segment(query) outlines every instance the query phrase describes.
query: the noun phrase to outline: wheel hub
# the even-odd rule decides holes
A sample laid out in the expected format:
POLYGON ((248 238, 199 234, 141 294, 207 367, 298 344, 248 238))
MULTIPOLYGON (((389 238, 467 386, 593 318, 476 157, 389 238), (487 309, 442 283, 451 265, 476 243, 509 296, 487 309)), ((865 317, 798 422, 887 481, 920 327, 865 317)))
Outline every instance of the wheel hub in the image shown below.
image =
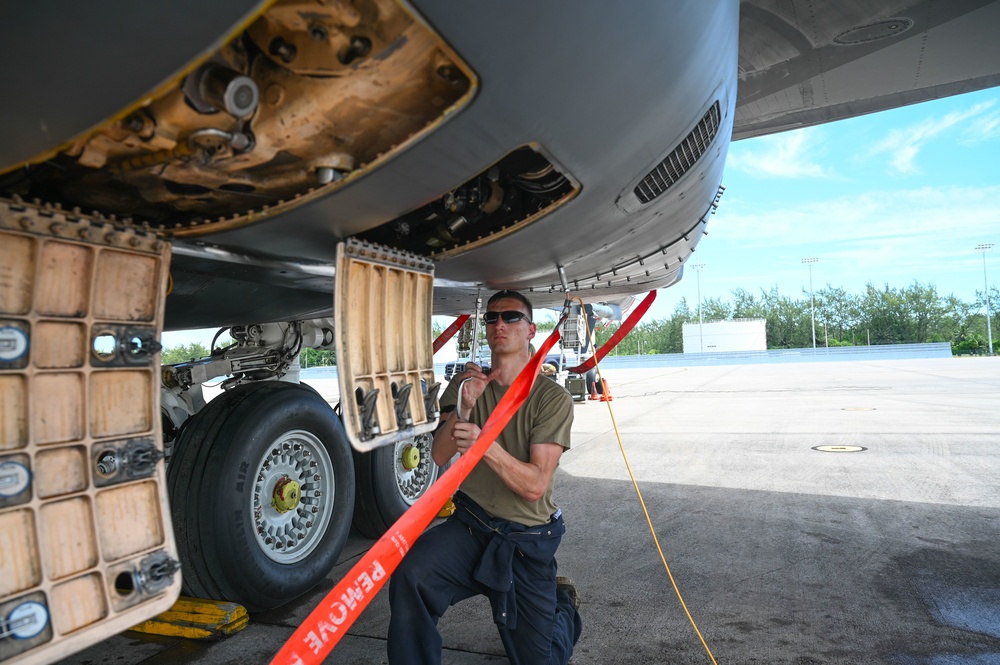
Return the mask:
POLYGON ((268 447, 256 469, 252 502, 256 542, 266 556, 279 563, 290 564, 306 558, 319 544, 325 534, 331 518, 336 487, 332 462, 321 440, 310 432, 303 430, 291 430, 278 437, 268 447))
POLYGON ((290 478, 286 475, 279 479, 276 483, 273 491, 271 505, 280 513, 285 513, 298 507, 301 498, 300 487, 300 483, 290 478))
POLYGON ((406 504, 411 505, 425 492, 436 477, 436 467, 430 454, 433 441, 433 435, 421 435, 411 441, 397 442, 395 453, 395 474, 398 492, 400 496, 406 504))
POLYGON ((407 445, 402 452, 402 458, 401 460, 403 468, 409 471, 419 467, 421 459, 420 450, 416 447, 412 445, 407 445))

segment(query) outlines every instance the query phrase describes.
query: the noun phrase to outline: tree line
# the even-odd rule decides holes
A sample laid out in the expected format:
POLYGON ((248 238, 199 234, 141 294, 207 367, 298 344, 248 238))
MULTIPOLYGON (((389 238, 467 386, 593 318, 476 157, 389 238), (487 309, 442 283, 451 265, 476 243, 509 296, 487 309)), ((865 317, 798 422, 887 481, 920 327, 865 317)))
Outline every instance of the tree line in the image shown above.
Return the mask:
MULTIPOLYGON (((209 349, 197 342, 193 342, 164 349, 161 355, 161 365, 172 365, 208 357, 210 353, 209 349)), ((331 349, 318 349, 306 348, 301 351, 299 358, 301 367, 308 368, 322 366, 336 366, 336 352, 331 349)))
MULTIPOLYGON (((965 302, 953 295, 941 296, 933 285, 923 285, 916 281, 905 288, 877 287, 870 283, 857 295, 829 285, 814 292, 817 346, 852 346, 939 342, 950 342, 954 353, 985 353, 987 345, 984 292, 977 291, 974 302, 965 302)), ((765 319, 768 349, 812 347, 811 303, 807 292, 800 299, 784 295, 775 287, 757 294, 743 289, 732 290, 732 299, 709 298, 702 301, 702 319, 706 322, 741 319, 765 319)), ((641 322, 626 336, 615 351, 621 355, 683 353, 683 323, 698 323, 697 304, 691 305, 682 297, 668 319, 641 322)), ((209 356, 208 350, 201 344, 194 343, 163 350, 162 364, 173 364, 209 356)), ((303 367, 336 365, 335 351, 329 350, 304 349, 300 358, 303 367)), ((994 353, 1000 352, 1000 316, 996 312, 1000 299, 1000 290, 991 286, 990 297, 994 353)), ((595 331, 596 343, 600 346, 617 330, 619 323, 595 331)), ((538 332, 550 331, 555 323, 539 322, 538 332)), ((435 338, 444 329, 435 322, 432 327, 435 338)))
MULTIPOLYGON (((950 342, 954 353, 985 353, 987 345, 987 334, 984 292, 977 292, 976 300, 970 303, 951 295, 941 296, 933 285, 923 285, 916 281, 905 288, 877 287, 869 283, 863 292, 854 294, 828 285, 814 293, 817 346, 853 346, 940 342, 950 342)), ((704 322, 741 319, 765 319, 768 349, 812 347, 812 308, 808 292, 799 299, 784 295, 776 287, 758 294, 742 289, 733 290, 731 299, 709 298, 702 301, 702 318, 704 322)), ((683 297, 669 318, 639 323, 623 340, 616 351, 622 355, 671 353, 683 353, 683 323, 698 323, 697 303, 693 307, 683 297)), ((997 287, 990 288, 991 321, 994 341, 993 352, 1000 352, 1000 318, 995 310, 1000 297, 997 287)), ((602 344, 616 331, 619 324, 596 331, 597 344, 602 344)))

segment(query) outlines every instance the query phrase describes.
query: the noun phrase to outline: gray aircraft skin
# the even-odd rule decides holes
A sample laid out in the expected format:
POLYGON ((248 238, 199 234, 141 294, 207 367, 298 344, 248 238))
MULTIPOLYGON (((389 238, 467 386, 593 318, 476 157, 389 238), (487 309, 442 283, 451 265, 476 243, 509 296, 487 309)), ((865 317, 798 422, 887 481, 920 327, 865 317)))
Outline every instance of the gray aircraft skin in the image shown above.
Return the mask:
MULTIPOLYGON (((469 220, 453 247, 435 251, 435 314, 468 312, 477 286, 530 291, 539 306, 558 304, 562 298, 561 265, 571 289, 597 302, 674 284, 704 232, 717 200, 729 141, 812 125, 1000 84, 1000 48, 992 27, 1000 23, 1000 3, 981 0, 941 3, 917 0, 882 3, 659 2, 608 3, 460 3, 418 0, 411 11, 448 45, 469 70, 470 100, 373 167, 355 166, 359 173, 279 204, 259 182, 253 197, 232 201, 226 219, 256 212, 238 224, 202 222, 196 231, 160 221, 162 232, 174 235, 172 271, 175 287, 166 304, 167 330, 313 317, 330 311, 336 241, 355 235, 392 245, 392 233, 373 231, 451 193, 519 148, 532 146, 576 188, 569 200, 512 229, 469 220), (684 142, 716 103, 720 114, 706 144, 674 182, 646 203, 635 199, 636 186, 684 142)), ((90 131, 211 54, 267 6, 230 0, 212 3, 183 2, 137 7, 130 3, 104 3, 98 13, 64 2, 58 10, 21 4, 3 22, 5 60, 0 79, 18 102, 6 104, 0 130, 0 192, 108 213, 117 211, 94 192, 82 196, 71 181, 53 187, 34 160, 90 131)), ((115 192, 114 181, 80 173, 79 184, 115 192)))
MULTIPOLYGON (((7 6, 0 22, 0 89, 5 92, 0 128, 0 229, 23 245, 0 246, 22 272, 0 265, 0 287, 29 291, 49 267, 15 252, 46 234, 72 233, 74 243, 134 242, 170 254, 169 279, 148 277, 167 330, 239 326, 245 336, 211 357, 164 368, 146 339, 91 330, 90 349, 69 365, 81 376, 109 371, 95 342, 112 337, 111 359, 138 352, 146 393, 142 466, 161 479, 162 516, 173 517, 186 596, 226 598, 260 612, 289 603, 317 585, 335 564, 352 525, 382 535, 406 508, 407 450, 425 444, 439 417, 430 348, 430 315, 475 312, 476 294, 506 288, 524 291, 537 307, 558 307, 568 293, 589 303, 612 302, 677 283, 722 200, 724 167, 730 142, 1000 85, 1000 0, 786 0, 678 0, 502 2, 439 0, 178 0, 159 3, 109 0, 96 4, 56 0, 7 6), (434 271, 430 298, 396 296, 365 322, 382 334, 366 362, 415 361, 362 383, 359 328, 313 322, 360 309, 379 283, 375 276, 350 298, 333 296, 348 282, 335 268, 344 246, 382 247, 396 262, 434 271), (341 393, 350 396, 341 415, 307 387, 279 381, 304 348, 332 348, 336 336, 341 393), (296 492, 285 496, 286 471, 312 486, 309 507, 296 492), (227 374, 224 395, 206 406, 200 385, 227 374), (420 337, 417 351, 395 352, 385 338, 420 337), (404 309, 421 313, 394 327, 381 319, 404 309), (273 365, 266 371, 237 370, 242 358, 273 365), (216 372, 176 379, 179 368, 216 372), (152 454, 172 449, 169 468, 152 454), (47 223, 52 215, 80 224, 47 223)), ((9 349, 2 372, 21 374, 5 384, 10 401, 0 452, 54 443, 34 433, 57 402, 23 377, 59 373, 9 349)), ((91 446, 99 470, 105 441, 82 425, 90 386, 81 379, 73 387, 80 432, 67 432, 48 449, 91 446)), ((120 415, 124 434, 137 399, 126 382, 94 413, 120 415)), ((102 303, 130 303, 128 281, 100 293, 102 303)), ((5 333, 27 341, 27 317, 13 307, 3 315, 25 320, 5 333)), ((176 562, 164 553, 154 581, 174 578, 176 562)), ((415 485, 423 492, 440 470, 433 466, 415 485)), ((65 642, 67 650, 83 648, 82 631, 65 642)))

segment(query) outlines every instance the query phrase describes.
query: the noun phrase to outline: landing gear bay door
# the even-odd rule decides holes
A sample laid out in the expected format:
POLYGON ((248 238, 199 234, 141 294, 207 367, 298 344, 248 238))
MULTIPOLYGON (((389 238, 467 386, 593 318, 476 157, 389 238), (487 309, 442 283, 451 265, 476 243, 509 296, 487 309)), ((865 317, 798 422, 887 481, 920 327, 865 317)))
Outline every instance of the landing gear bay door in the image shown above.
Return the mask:
POLYGON ((434 378, 431 324, 433 284, 433 263, 424 257, 350 239, 339 246, 336 279, 336 354, 344 424, 351 443, 356 450, 363 452, 432 430, 437 426, 440 410, 438 403, 439 384, 434 378))
POLYGON ((159 343, 170 246, 151 234, 118 221, 0 199, 0 664, 53 662, 163 612, 173 604, 180 591, 181 579, 166 496, 159 407, 159 343))

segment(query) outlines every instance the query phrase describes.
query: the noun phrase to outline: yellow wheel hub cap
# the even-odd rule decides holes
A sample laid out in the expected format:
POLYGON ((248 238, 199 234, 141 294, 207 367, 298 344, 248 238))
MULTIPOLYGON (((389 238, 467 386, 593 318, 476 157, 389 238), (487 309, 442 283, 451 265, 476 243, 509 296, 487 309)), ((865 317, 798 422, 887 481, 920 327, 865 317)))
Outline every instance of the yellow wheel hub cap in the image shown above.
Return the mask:
POLYGON ((275 485, 272 495, 272 506, 280 513, 286 513, 298 507, 301 499, 301 489, 300 484, 296 481, 292 480, 287 476, 283 476, 275 485))
POLYGON ((419 465, 420 461, 420 452, 418 448, 414 446, 408 446, 402 451, 401 462, 405 469, 410 470, 416 469, 419 465))

